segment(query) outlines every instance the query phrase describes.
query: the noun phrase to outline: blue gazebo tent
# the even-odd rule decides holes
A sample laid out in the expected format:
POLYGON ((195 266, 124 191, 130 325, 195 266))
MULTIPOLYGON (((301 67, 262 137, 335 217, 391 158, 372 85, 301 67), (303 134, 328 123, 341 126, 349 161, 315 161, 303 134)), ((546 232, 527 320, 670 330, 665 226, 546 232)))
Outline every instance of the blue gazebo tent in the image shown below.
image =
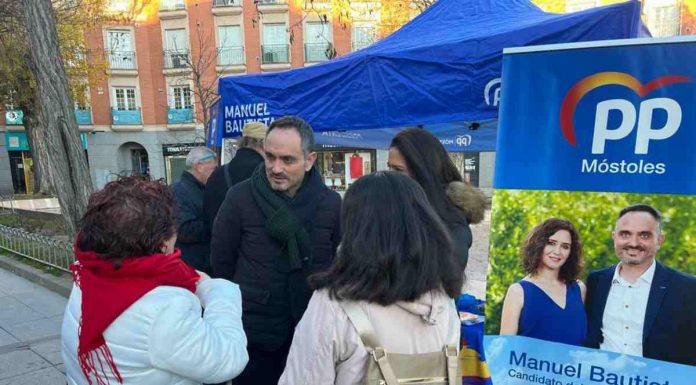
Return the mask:
MULTIPOLYGON (((210 128, 210 145, 219 145, 222 138, 240 136, 243 124, 250 120, 270 120, 285 115, 298 115, 308 120, 316 132, 337 132, 331 135, 317 135, 328 144, 346 143, 347 138, 365 138, 360 147, 384 148, 396 129, 419 125, 427 129, 448 131, 456 143, 458 135, 471 135, 459 140, 482 145, 477 148, 462 146, 448 150, 493 151, 495 144, 495 133, 503 48, 556 43, 630 38, 648 35, 640 19, 641 4, 635 0, 568 14, 547 13, 526 0, 440 0, 388 37, 364 49, 317 65, 280 72, 224 77, 219 82, 220 100, 214 121, 210 128), (465 122, 482 123, 482 129, 469 131, 470 124, 465 122), (372 133, 357 132, 365 129, 377 130, 372 133)), ((542 73, 538 78, 525 80, 530 87, 545 87, 542 73)))

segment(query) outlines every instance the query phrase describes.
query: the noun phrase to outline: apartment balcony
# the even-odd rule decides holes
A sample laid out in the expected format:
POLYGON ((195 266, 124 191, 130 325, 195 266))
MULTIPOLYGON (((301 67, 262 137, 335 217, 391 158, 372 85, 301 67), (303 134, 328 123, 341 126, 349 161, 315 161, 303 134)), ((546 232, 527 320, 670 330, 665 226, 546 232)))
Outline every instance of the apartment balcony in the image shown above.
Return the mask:
POLYGON ((312 8, 315 10, 330 10, 332 5, 332 0, 312 0, 310 4, 310 2, 305 2, 305 10, 312 8), (311 8, 310 6, 311 3, 311 8))
POLYGON ((165 75, 172 75, 185 73, 191 71, 191 62, 188 50, 168 50, 164 52, 164 71, 163 71, 165 75))
POLYGON ((243 47, 220 47, 218 50, 218 65, 222 66, 245 65, 244 51, 243 47))
POLYGON ((246 71, 244 51, 244 47, 220 47, 218 50, 218 58, 216 70, 220 73, 242 73, 246 71))
POLYGON ((332 47, 330 43, 309 43, 304 45, 304 56, 305 62, 310 63, 315 63, 324 61, 328 60, 331 53, 331 49, 332 47))
POLYGON ((136 56, 134 51, 110 51, 108 54, 109 67, 112 75, 137 76, 137 63, 136 56))
POLYGON ((212 13, 217 16, 238 15, 242 13, 242 0, 214 0, 213 5, 212 13))
POLYGON ((375 42, 369 41, 357 41, 352 43, 352 51, 354 52, 369 46, 375 42))
POLYGON ((85 109, 75 109, 75 113, 76 121, 78 125, 92 125, 91 109, 87 108, 85 109))
POLYGON ((288 11, 288 4, 287 0, 256 0, 257 5, 260 12, 265 13, 280 13, 288 11))
POLYGON ((176 124, 193 123, 193 108, 168 108, 167 119, 168 124, 176 124))
POLYGON ((289 63, 289 46, 286 44, 279 44, 275 45, 261 45, 262 57, 262 64, 276 64, 289 63))
POLYGON ((5 112, 5 121, 7 126, 19 126, 23 125, 23 111, 21 110, 9 110, 5 112))
POLYGON ((116 108, 112 108, 112 129, 116 131, 120 130, 138 130, 142 129, 142 121, 141 112, 140 108, 129 110, 121 110, 116 108))
POLYGON ((159 17, 161 20, 174 19, 186 18, 187 13, 184 0, 161 0, 160 2, 159 17))

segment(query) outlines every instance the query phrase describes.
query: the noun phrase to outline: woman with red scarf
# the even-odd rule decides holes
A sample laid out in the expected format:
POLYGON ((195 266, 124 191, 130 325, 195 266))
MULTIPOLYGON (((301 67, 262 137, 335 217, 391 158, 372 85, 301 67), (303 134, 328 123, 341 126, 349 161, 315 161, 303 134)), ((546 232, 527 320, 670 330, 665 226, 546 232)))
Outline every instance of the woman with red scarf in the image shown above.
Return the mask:
POLYGON ((107 184, 104 189, 92 194, 75 242, 76 261, 71 267, 75 283, 66 310, 62 327, 62 353, 69 385, 142 384, 150 385, 215 383, 226 381, 238 375, 247 363, 246 339, 241 322, 241 296, 237 285, 223 279, 213 279, 192 269, 181 260, 179 250, 174 248, 176 237, 174 199, 168 187, 160 181, 151 181, 138 177, 127 177, 107 184))

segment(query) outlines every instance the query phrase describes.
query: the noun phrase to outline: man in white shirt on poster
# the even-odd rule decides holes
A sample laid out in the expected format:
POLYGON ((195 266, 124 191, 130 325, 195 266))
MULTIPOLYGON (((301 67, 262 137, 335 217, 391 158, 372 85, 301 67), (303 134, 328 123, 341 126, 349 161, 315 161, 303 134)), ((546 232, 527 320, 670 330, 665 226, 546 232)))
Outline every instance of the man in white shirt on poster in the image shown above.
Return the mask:
POLYGON ((615 352, 696 366, 696 307, 687 305, 687 298, 696 298, 696 277, 669 268, 654 259, 665 238, 661 228, 662 217, 659 211, 651 206, 642 203, 625 207, 619 214, 612 237, 616 254, 620 261, 618 265, 590 273, 587 283, 588 338, 586 342, 587 346, 615 352))

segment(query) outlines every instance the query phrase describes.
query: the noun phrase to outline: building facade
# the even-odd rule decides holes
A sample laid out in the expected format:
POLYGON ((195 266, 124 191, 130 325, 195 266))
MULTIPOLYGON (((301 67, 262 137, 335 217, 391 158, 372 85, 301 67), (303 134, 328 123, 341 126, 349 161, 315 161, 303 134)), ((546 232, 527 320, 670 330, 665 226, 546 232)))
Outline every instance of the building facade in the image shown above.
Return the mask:
MULTIPOLYGON (((106 24, 85 33, 89 60, 104 58, 108 69, 105 77, 89 88, 85 104, 75 106, 75 112, 87 153, 93 181, 98 189, 117 175, 132 174, 146 174, 173 182, 180 175, 186 153, 191 146, 204 143, 204 117, 202 100, 212 101, 217 90, 217 81, 220 77, 283 70, 311 65, 357 50, 372 43, 376 38, 375 12, 369 12, 366 20, 361 19, 359 6, 353 23, 338 22, 332 15, 331 1, 241 0, 159 0, 141 9, 127 22, 106 24)), ((22 111, 7 105, 0 124, 5 137, 0 149, 0 193, 23 193, 31 190, 32 178, 31 154, 22 123, 22 111)), ((111 0, 109 13, 134 13, 132 0, 111 0)))

